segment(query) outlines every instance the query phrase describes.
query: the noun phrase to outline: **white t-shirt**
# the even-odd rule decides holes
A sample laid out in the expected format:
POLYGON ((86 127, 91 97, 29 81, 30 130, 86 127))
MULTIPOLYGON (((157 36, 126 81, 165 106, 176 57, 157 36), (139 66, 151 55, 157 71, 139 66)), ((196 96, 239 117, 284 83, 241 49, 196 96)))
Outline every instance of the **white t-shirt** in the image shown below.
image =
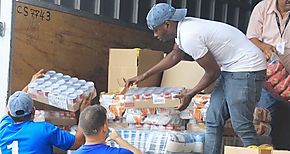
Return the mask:
POLYGON ((247 72, 265 70, 266 68, 266 61, 264 56, 261 50, 257 47, 240 31, 236 28, 231 26, 224 23, 213 21, 190 17, 186 17, 186 18, 178 23, 177 33, 177 37, 175 41, 179 48, 188 54, 192 56, 192 58, 196 60, 202 57, 209 51, 212 53, 215 59, 220 66, 222 71, 235 72, 247 72))

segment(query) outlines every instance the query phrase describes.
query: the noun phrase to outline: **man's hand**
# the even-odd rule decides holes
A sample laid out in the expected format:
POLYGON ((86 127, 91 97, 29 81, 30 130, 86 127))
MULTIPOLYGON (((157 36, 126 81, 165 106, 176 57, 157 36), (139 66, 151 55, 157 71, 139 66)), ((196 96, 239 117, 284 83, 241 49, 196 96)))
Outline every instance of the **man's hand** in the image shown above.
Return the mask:
POLYGON ((110 133, 108 138, 107 141, 112 140, 114 140, 121 148, 125 148, 131 151, 135 154, 142 154, 142 152, 138 149, 132 145, 130 144, 125 140, 117 133, 115 129, 111 128, 109 128, 111 132, 110 133))
POLYGON ((32 78, 30 82, 32 82, 41 77, 44 75, 44 69, 42 69, 40 70, 32 76, 32 78))
POLYGON ((181 111, 186 109, 189 105, 192 99, 192 97, 196 94, 193 94, 190 92, 186 90, 184 91, 180 94, 176 95, 175 98, 179 98, 181 100, 181 104, 176 108, 181 111))
POLYGON ((263 53, 264 53, 267 60, 270 59, 273 53, 277 53, 277 51, 275 47, 271 45, 267 44, 264 44, 263 47, 263 53))
POLYGON ((129 87, 134 85, 132 84, 137 84, 145 79, 145 75, 144 74, 140 74, 142 75, 136 76, 127 80, 126 81, 126 87, 129 87))
POLYGON ((115 129, 111 128, 108 129, 110 129, 109 138, 108 140, 112 140, 116 141, 117 138, 122 138, 120 136, 115 129))
POLYGON ((277 53, 277 52, 275 47, 271 45, 261 41, 257 38, 250 38, 250 41, 255 44, 258 48, 260 48, 265 55, 265 56, 267 60, 270 59, 273 53, 277 53))
POLYGON ((92 98, 93 94, 91 93, 90 92, 89 96, 83 99, 80 106, 80 112, 82 112, 86 107, 90 106, 92 102, 92 98))
POLYGON ((31 80, 22 90, 22 91, 27 92, 28 90, 28 84, 43 76, 44 74, 44 69, 42 69, 40 70, 32 76, 31 80))

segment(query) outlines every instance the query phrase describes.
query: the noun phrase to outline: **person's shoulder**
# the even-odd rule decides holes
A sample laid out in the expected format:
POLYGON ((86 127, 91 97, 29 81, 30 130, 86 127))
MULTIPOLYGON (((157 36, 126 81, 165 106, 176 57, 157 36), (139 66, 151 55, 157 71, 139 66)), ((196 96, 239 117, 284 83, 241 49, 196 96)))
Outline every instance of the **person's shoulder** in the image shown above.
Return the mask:
POLYGON ((3 129, 1 128, 5 127, 10 124, 14 123, 13 119, 7 115, 6 115, 2 117, 0 121, 0 128, 3 129))
POLYGON ((4 115, 3 118, 2 116, 0 121, 1 123, 5 121, 13 122, 12 118, 7 115, 4 115))
POLYGON ((135 154, 133 152, 129 150, 124 148, 120 148, 119 154, 135 154))
POLYGON ((32 120, 31 125, 39 126, 40 127, 53 127, 54 125, 48 122, 43 121, 39 122, 35 122, 33 121, 32 120))
POLYGON ((133 154, 133 152, 127 149, 123 148, 112 147, 107 145, 103 145, 103 148, 106 148, 106 151, 110 153, 123 154, 133 154))
POLYGON ((184 19, 179 22, 182 23, 187 23, 194 22, 200 20, 199 18, 193 17, 185 17, 184 19))
POLYGON ((201 26, 205 24, 202 24, 206 21, 204 20, 199 18, 191 17, 187 17, 185 18, 181 21, 179 22, 178 29, 180 31, 184 34, 188 34, 189 30, 191 32, 193 32, 202 27, 204 26, 201 26))
POLYGON ((256 6, 265 6, 271 2, 273 0, 263 0, 259 2, 258 2, 256 6))
POLYGON ((263 0, 259 2, 258 2, 254 8, 254 10, 258 10, 256 9, 260 10, 264 10, 268 9, 271 4, 271 1, 273 0, 263 0))
POLYGON ((61 129, 54 125, 48 122, 33 122, 33 121, 28 125, 31 125, 32 128, 37 129, 40 131, 41 130, 45 130, 46 133, 50 133, 51 131, 60 130, 61 130, 61 129))
POLYGON ((96 145, 83 145, 78 149, 77 150, 72 152, 72 154, 81 154, 88 153, 89 150, 92 153, 96 153, 113 154, 134 154, 133 152, 127 149, 123 148, 112 147, 105 144, 98 144, 96 145))
POLYGON ((76 150, 71 152, 71 154, 82 154, 87 153, 82 150, 82 146, 80 147, 76 150))
POLYGON ((180 23, 180 25, 184 28, 190 28, 192 31, 193 27, 192 29, 193 25, 195 28, 203 28, 204 30, 204 26, 206 26, 210 24, 212 24, 221 23, 217 21, 214 21, 206 19, 199 18, 193 17, 187 17, 183 19, 180 23))

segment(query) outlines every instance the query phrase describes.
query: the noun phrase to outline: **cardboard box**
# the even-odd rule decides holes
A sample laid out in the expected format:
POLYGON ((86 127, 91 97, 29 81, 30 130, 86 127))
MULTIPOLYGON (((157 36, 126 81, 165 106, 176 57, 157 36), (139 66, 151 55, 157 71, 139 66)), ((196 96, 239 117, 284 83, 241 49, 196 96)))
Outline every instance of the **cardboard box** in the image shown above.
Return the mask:
MULTIPOLYGON (((79 108, 81 103, 81 101, 75 102, 77 103, 71 104, 67 103, 67 101, 63 100, 62 102, 58 101, 60 102, 50 102, 48 98, 41 95, 38 95, 29 93, 29 94, 32 98, 32 99, 40 104, 40 103, 43 104, 48 105, 55 108, 53 110, 59 109, 69 111, 75 112, 80 109, 79 108)), ((94 94, 93 97, 94 99, 96 96, 96 94, 94 94)), ((40 106, 42 105, 37 105, 40 106)), ((39 108, 42 109, 44 108, 39 108)))
POLYGON ((224 154, 272 154, 272 151, 270 150, 263 149, 253 148, 237 147, 229 146, 225 146, 225 147, 224 151, 225 150, 224 154))
POLYGON ((101 105, 108 107, 108 106, 113 105, 124 105, 125 108, 171 108, 178 107, 180 104, 180 100, 178 99, 162 98, 158 98, 158 100, 157 101, 152 99, 145 100, 141 100, 143 99, 137 101, 135 100, 126 100, 126 98, 124 98, 124 95, 118 95, 110 93, 101 93, 100 96, 100 101, 101 105))
POLYGON ((180 100, 178 99, 164 99, 164 100, 157 102, 155 102, 151 100, 144 101, 146 100, 139 101, 125 102, 125 108, 174 108, 179 106, 180 104, 180 100))
MULTIPOLYGON (((183 61, 182 61, 178 63, 178 64, 171 68, 165 71, 164 71, 161 83, 161 86, 170 87, 184 87, 187 89, 192 89, 200 80, 203 76, 205 71, 204 70, 201 66, 199 66, 197 62, 183 61)), ((205 93, 210 93, 212 90, 214 86, 214 83, 209 86, 209 87, 202 91, 205 93)))
POLYGON ((55 125, 70 126, 77 125, 77 123, 76 114, 74 112, 62 111, 50 111, 40 110, 36 110, 35 112, 34 121, 44 121, 49 122, 55 125))
POLYGON ((290 154, 290 151, 282 150, 274 150, 273 149, 272 154, 290 154))
POLYGON ((41 95, 37 95, 29 93, 33 100, 38 102, 46 104, 52 106, 65 110, 74 112, 78 110, 80 106, 81 102, 79 102, 72 104, 67 103, 64 99, 64 101, 59 101, 58 103, 52 102, 50 102, 48 98, 41 95))
MULTIPOLYGON (((70 111, 75 112, 80 109, 79 108, 81 103, 81 101, 77 101, 76 103, 71 104, 67 102, 67 100, 62 99, 51 101, 46 97, 42 96, 44 95, 33 94, 29 93, 30 97, 31 96, 33 100, 38 102, 41 103, 49 105, 60 109, 70 111)), ((93 98, 97 97, 96 96, 96 91, 95 89, 92 97, 93 98)))
MULTIPOLYGON (((123 78, 127 79, 138 75, 142 74, 152 67, 164 58, 164 53, 160 51, 155 51, 147 49, 110 49, 108 74, 108 92, 119 92, 121 88, 123 88, 125 84, 124 83, 123 78)), ((158 86, 160 85, 162 73, 159 73, 137 84, 138 87, 145 87, 158 86)))
POLYGON ((225 154, 290 154, 290 151, 282 150, 275 150, 265 149, 251 148, 239 147, 229 146, 225 146, 225 154))

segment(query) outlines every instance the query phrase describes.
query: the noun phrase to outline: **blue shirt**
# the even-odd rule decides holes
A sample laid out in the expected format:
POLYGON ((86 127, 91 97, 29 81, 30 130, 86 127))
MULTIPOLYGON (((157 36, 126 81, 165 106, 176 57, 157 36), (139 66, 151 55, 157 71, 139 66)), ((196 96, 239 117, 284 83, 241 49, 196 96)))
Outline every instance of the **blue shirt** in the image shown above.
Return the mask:
POLYGON ((111 147, 107 145, 103 144, 94 144, 90 145, 83 145, 77 150, 71 153, 74 154, 132 154, 134 153, 126 149, 122 148, 111 147))
POLYGON ((68 150, 74 143, 75 139, 75 136, 49 123, 45 122, 34 122, 31 120, 25 122, 19 123, 14 123, 13 119, 8 116, 6 116, 1 119, 0 124, 0 153, 5 154, 11 154, 12 150, 16 150, 20 154, 53 154, 53 146, 57 147, 64 150, 68 150))

